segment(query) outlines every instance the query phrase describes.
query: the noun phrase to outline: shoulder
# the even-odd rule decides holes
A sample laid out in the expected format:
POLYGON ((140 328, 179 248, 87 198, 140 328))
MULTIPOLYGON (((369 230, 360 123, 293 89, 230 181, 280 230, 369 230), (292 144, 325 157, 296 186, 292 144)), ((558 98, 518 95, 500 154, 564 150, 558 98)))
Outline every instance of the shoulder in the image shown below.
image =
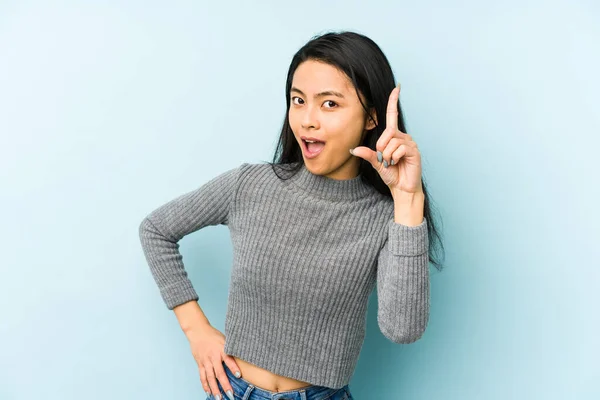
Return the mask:
POLYGON ((267 169, 267 168, 271 168, 269 164, 265 163, 253 163, 243 162, 239 167, 240 170, 249 173, 256 172, 267 169))
POLYGON ((255 183, 262 182, 267 182, 278 181, 278 178, 288 178, 289 166, 286 164, 274 164, 274 165, 264 162, 262 163, 242 163, 238 168, 240 177, 245 180, 249 179, 255 181, 255 183))
POLYGON ((240 177, 243 179, 258 179, 260 180, 269 178, 269 175, 272 175, 272 166, 267 163, 242 163, 238 168, 240 177))
POLYGON ((246 193, 264 190, 272 190, 278 183, 278 178, 271 165, 267 163, 243 163, 237 167, 238 172, 237 177, 238 187, 238 191, 246 193))

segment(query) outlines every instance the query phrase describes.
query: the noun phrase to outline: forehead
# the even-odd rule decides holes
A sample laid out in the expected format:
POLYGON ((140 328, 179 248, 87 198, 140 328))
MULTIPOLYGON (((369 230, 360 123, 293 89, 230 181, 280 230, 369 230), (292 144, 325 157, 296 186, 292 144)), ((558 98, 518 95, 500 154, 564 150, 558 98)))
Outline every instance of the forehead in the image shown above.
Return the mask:
POLYGON ((318 92, 322 90, 336 90, 345 93, 354 93, 352 82, 342 71, 331 65, 323 62, 312 60, 307 60, 299 65, 294 73, 293 78, 292 86, 297 87, 306 93, 314 92, 318 92))

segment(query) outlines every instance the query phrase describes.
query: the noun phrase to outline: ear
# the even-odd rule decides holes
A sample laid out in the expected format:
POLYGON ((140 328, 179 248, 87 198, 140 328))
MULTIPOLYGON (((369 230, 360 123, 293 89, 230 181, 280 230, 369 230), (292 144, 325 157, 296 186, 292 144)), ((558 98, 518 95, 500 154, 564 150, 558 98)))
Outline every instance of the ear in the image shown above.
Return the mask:
MULTIPOLYGON (((367 116, 366 124, 365 128, 366 130, 370 130, 376 127, 375 123, 367 116)), ((371 111, 371 115, 373 119, 377 122, 377 117, 375 108, 372 108, 371 111)))

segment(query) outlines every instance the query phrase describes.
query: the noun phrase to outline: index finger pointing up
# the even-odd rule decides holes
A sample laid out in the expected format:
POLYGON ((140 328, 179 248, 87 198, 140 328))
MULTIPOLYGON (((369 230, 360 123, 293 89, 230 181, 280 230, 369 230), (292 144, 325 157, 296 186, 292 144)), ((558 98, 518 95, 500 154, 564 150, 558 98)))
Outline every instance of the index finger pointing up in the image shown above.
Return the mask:
POLYGON ((386 114, 386 129, 390 129, 394 131, 398 129, 398 101, 400 89, 400 83, 399 83, 390 94, 386 114))

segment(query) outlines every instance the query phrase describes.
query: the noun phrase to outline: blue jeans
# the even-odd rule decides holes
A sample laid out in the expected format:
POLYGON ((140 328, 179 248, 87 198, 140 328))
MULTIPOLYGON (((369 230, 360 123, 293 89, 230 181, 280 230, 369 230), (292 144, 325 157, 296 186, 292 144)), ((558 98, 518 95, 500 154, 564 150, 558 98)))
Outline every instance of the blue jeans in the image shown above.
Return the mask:
MULTIPOLYGON (((350 392, 349 385, 337 389, 314 385, 308 386, 294 390, 282 392, 274 392, 262 389, 241 378, 237 378, 223 361, 222 364, 233 390, 235 400, 354 400, 350 392)), ((223 400, 229 400, 218 379, 217 382, 223 400)), ((215 396, 210 396, 207 400, 212 400, 215 396)))

